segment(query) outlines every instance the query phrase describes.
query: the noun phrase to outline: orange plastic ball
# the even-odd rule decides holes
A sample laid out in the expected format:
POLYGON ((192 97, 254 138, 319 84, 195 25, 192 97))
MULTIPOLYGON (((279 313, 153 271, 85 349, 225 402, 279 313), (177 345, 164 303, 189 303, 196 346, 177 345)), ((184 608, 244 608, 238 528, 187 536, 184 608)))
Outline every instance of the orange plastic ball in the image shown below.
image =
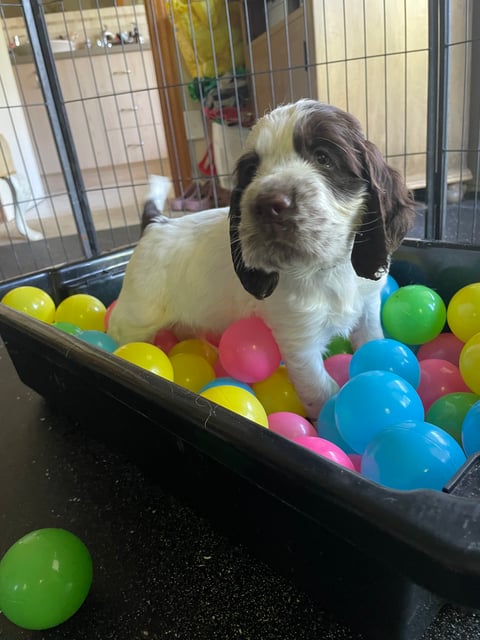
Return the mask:
POLYGON ((171 357, 179 353, 187 353, 199 355, 204 358, 213 366, 217 360, 218 356, 218 353, 216 348, 204 340, 193 338, 195 339, 188 339, 180 341, 172 347, 168 353, 169 357, 171 357))
POLYGON ((282 364, 270 377, 251 386, 256 396, 262 404, 268 414, 279 412, 288 412, 297 414, 305 418, 307 413, 288 375, 286 368, 282 364))
POLYGON ((88 294, 74 294, 64 299, 58 306, 55 315, 55 322, 68 322, 78 327, 83 330, 90 330, 105 331, 105 325, 104 320, 106 312, 106 307, 100 300, 95 297, 88 294))
POLYGON ((178 353, 170 357, 170 359, 173 369, 175 383, 197 393, 209 382, 215 378, 215 373, 210 363, 204 358, 193 353, 178 353))
POLYGON ((174 381, 173 367, 167 355, 157 347, 149 343, 139 342, 133 342, 121 346, 113 352, 113 354, 170 381, 174 381))
POLYGON ((464 343, 468 341, 473 336, 480 331, 480 281, 466 286, 457 291, 451 299, 447 307, 447 321, 452 333, 464 343))
POLYGON ((20 286, 11 290, 4 295, 1 301, 4 304, 16 310, 49 324, 53 323, 55 319, 55 304, 50 295, 41 289, 33 286, 20 286))
POLYGON ((200 394, 200 396, 205 398, 230 410, 264 427, 268 428, 268 419, 265 410, 257 398, 250 392, 240 387, 227 385, 222 385, 211 387, 200 394))
POLYGON ((475 394, 480 395, 480 331, 469 339, 464 346, 460 354, 459 363, 460 372, 465 383, 471 390, 475 394))

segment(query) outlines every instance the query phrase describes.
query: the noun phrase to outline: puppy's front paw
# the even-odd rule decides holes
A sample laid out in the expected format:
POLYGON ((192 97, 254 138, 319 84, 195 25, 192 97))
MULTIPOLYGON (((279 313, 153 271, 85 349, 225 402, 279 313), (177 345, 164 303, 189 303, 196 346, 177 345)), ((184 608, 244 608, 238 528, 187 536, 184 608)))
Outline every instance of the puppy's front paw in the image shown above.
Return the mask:
POLYGON ((108 324, 108 329, 107 333, 120 345, 121 345, 133 342, 148 342, 152 340, 156 332, 156 328, 151 326, 144 326, 134 325, 128 321, 125 317, 117 311, 116 307, 113 308, 108 324))

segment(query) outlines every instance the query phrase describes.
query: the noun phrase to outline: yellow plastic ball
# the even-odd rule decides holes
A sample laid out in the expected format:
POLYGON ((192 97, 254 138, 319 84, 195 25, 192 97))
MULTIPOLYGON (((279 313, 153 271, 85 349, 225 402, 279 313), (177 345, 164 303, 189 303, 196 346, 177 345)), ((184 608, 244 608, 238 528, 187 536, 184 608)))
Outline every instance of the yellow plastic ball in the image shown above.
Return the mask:
POLYGON ((55 322, 67 322, 75 325, 83 330, 90 330, 105 331, 104 320, 106 309, 105 305, 97 298, 88 294, 74 294, 64 299, 58 306, 55 315, 55 322))
POLYGON ((216 348, 204 340, 198 339, 187 339, 179 342, 171 348, 168 354, 171 357, 180 353, 187 353, 199 355, 204 358, 213 366, 218 358, 218 353, 216 348))
POLYGON ((467 386, 476 394, 480 396, 480 332, 470 338, 466 343, 462 349, 459 360, 459 366, 462 377, 467 386))
POLYGON ((457 291, 451 299, 447 307, 447 322, 453 334, 463 342, 467 342, 471 337, 480 331, 480 281, 466 286, 457 291))
POLYGON ((291 412, 306 418, 307 413, 289 377, 285 366, 281 365, 274 373, 264 380, 252 385, 252 389, 264 408, 267 414, 279 412, 291 412))
POLYGON ((234 412, 264 427, 268 428, 268 419, 264 408, 255 396, 248 391, 239 387, 227 385, 221 385, 207 389, 199 395, 234 412))
POLYGON ((193 353, 178 353, 170 357, 171 362, 174 374, 174 382, 196 393, 197 393, 209 382, 215 378, 215 373, 210 363, 204 358, 193 353))
POLYGON ((4 304, 16 310, 49 324, 53 323, 55 318, 55 304, 50 295, 41 289, 33 286, 20 286, 11 290, 4 295, 1 301, 4 304))
POLYGON ((174 380, 173 368, 169 358, 161 349, 149 343, 141 342, 133 342, 121 346, 113 352, 113 354, 170 381, 174 380))

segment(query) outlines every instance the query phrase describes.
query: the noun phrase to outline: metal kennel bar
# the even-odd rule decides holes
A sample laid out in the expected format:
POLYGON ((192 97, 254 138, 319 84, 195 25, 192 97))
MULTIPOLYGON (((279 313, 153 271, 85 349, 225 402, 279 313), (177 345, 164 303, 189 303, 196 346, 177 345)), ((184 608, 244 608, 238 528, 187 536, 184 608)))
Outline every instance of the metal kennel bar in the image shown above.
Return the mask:
POLYGON ((23 8, 27 28, 38 75, 38 80, 42 90, 62 171, 65 181, 75 223, 85 259, 99 254, 99 247, 92 217, 85 191, 85 186, 76 151, 57 73, 41 3, 37 0, 23 0, 23 8))

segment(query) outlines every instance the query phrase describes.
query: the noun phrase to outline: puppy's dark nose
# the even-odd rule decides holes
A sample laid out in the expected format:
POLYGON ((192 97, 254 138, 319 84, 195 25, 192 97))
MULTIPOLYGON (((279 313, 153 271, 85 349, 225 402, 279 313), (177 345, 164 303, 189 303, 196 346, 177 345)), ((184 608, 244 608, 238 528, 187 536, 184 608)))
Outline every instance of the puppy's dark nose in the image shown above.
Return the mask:
POLYGON ((273 194, 262 194, 257 197, 256 204, 256 213, 261 216, 275 219, 280 217, 292 204, 292 200, 290 196, 284 193, 277 193, 273 194))

